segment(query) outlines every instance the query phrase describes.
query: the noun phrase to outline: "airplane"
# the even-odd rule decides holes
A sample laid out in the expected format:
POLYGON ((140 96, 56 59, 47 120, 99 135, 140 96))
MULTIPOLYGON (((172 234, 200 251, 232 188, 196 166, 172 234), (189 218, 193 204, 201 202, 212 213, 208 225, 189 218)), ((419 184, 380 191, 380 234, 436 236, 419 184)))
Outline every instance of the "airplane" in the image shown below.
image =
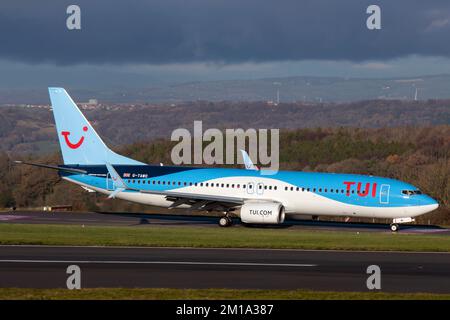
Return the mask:
POLYGON ((283 224, 286 217, 294 219, 304 215, 317 216, 333 216, 393 219, 390 228, 392 232, 398 231, 400 224, 413 222, 417 216, 430 212, 438 208, 438 202, 411 184, 393 179, 368 175, 285 171, 279 171, 272 175, 265 175, 252 162, 245 151, 241 151, 247 169, 151 165, 122 156, 109 149, 68 94, 64 88, 49 87, 49 93, 64 165, 47 165, 25 162, 20 163, 57 170, 62 179, 79 185, 88 191, 106 194, 110 198, 121 199, 143 204, 168 208, 185 208, 210 212, 215 211, 223 214, 217 221, 222 228, 232 225, 232 216, 238 216, 244 224, 269 225, 283 224))

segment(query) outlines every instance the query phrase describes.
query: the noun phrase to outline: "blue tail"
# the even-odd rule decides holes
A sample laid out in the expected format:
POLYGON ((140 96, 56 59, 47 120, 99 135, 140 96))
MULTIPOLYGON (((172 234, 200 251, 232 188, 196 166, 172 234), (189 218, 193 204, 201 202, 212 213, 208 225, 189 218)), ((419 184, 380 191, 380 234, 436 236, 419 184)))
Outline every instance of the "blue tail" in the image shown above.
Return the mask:
POLYGON ((87 165, 104 164, 109 163, 115 165, 121 164, 128 165, 142 165, 142 163, 117 154, 108 148, 95 131, 68 94, 64 88, 49 88, 49 93, 54 115, 58 137, 63 157, 64 164, 74 164, 87 165))

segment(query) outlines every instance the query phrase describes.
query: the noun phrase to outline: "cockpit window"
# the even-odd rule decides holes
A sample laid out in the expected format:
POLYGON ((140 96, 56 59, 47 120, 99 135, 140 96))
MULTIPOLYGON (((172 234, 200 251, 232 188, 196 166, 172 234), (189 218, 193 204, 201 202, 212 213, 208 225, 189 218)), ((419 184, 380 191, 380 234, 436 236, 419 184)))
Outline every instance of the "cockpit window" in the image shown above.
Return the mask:
POLYGON ((405 195, 409 196, 414 195, 419 195, 423 193, 419 190, 402 190, 402 194, 405 195))

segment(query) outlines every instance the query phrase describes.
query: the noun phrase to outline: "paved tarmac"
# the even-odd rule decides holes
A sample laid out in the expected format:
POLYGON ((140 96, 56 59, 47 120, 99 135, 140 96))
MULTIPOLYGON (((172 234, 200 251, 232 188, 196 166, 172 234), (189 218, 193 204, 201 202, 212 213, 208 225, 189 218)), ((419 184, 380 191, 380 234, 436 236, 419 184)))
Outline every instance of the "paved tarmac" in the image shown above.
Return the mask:
MULTIPOLYGON (((34 211, 12 211, 0 213, 0 223, 52 224, 102 225, 113 226, 139 226, 143 227, 160 226, 186 226, 217 227, 218 219, 217 217, 169 214, 154 214, 120 213, 84 212, 56 212, 34 211)), ((320 230, 327 230, 356 232, 360 231, 369 232, 390 232, 389 225, 377 223, 330 222, 324 221, 298 220, 288 220, 283 225, 277 226, 263 226, 266 228, 286 228, 320 230)), ((450 229, 435 226, 417 225, 402 225, 399 232, 406 233, 445 234, 450 236, 450 229)), ((242 227, 238 219, 234 218, 234 227, 242 227)))
POLYGON ((272 250, 268 249, 205 249, 181 248, 93 247, 36 246, 0 246, 0 287, 65 288, 68 275, 65 271, 69 265, 78 265, 81 269, 81 287, 131 287, 198 288, 275 289, 302 289, 344 291, 368 291, 366 283, 368 277, 367 270, 368 265, 378 265, 381 270, 381 290, 388 292, 421 292, 450 293, 450 254, 446 253, 357 252, 347 251, 272 250))

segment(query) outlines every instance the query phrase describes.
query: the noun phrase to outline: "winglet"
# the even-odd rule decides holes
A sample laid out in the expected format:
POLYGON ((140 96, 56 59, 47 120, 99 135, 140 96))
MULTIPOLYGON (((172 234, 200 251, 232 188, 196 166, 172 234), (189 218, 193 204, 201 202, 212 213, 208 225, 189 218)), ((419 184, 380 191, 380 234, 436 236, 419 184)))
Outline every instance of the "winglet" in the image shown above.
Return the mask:
POLYGON ((107 163, 106 162, 106 166, 108 170, 110 176, 113 181, 114 185, 116 188, 113 193, 110 194, 108 198, 115 198, 116 195, 121 192, 127 189, 127 186, 123 180, 111 164, 107 163))
POLYGON ((245 166, 246 169, 249 170, 259 170, 259 168, 253 164, 253 163, 246 151, 241 149, 240 151, 241 151, 242 156, 245 166))
POLYGON ((118 188, 114 190, 108 197, 109 199, 113 199, 117 196, 116 195, 125 190, 124 188, 118 188))

